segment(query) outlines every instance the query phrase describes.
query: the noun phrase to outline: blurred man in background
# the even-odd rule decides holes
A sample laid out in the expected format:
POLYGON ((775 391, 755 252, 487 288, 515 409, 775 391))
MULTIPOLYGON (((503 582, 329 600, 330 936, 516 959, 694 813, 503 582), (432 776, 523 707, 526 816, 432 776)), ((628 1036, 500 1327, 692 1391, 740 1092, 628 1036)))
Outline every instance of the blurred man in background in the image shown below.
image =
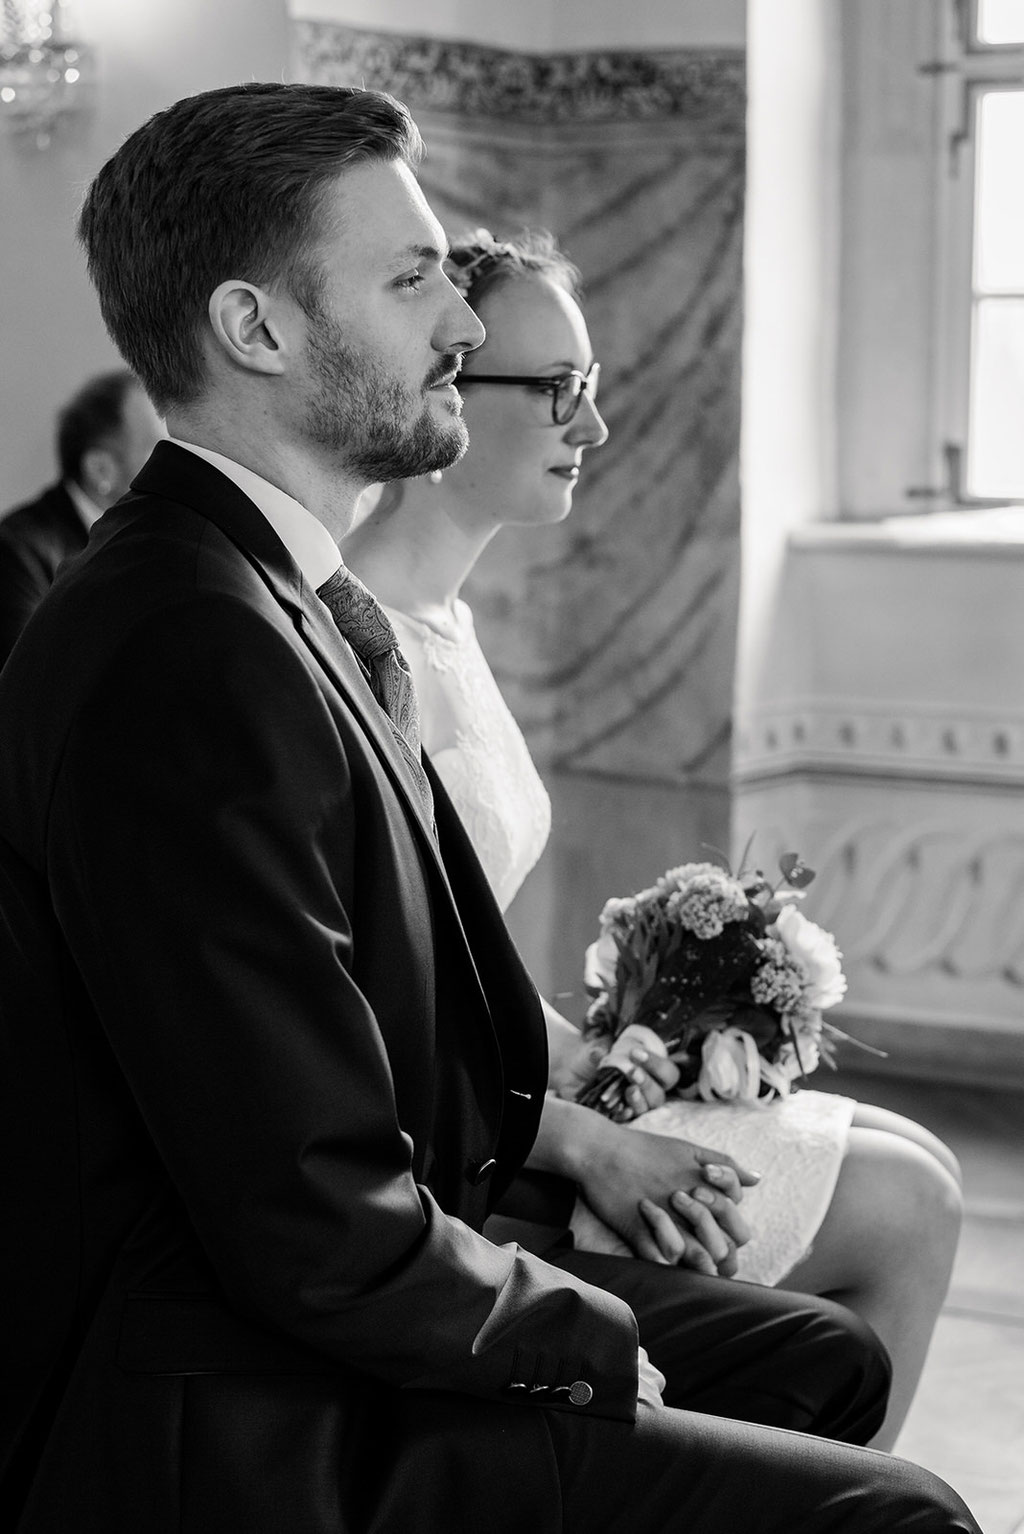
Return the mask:
POLYGON ((25 624, 54 581, 61 563, 84 548, 92 523, 127 491, 132 478, 145 462, 157 440, 164 435, 162 424, 134 375, 123 368, 89 379, 58 414, 56 445, 61 478, 33 500, 14 509, 0 521, 0 666, 4 663, 25 624))

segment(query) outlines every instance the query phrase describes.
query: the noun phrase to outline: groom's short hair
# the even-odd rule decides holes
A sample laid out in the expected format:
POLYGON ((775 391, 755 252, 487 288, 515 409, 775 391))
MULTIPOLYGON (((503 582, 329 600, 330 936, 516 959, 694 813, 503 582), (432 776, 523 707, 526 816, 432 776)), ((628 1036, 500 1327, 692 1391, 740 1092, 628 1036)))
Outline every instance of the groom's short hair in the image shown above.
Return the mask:
POLYGON ((314 310, 322 276, 313 253, 324 232, 322 201, 327 186, 347 167, 367 161, 402 159, 415 169, 422 155, 422 140, 406 108, 387 94, 351 88, 269 83, 227 87, 184 99, 150 119, 131 135, 98 173, 86 196, 77 227, 107 328, 127 363, 142 382, 158 410, 199 398, 205 385, 200 337, 211 292, 222 282, 235 278, 264 286, 283 285, 303 308, 314 310))

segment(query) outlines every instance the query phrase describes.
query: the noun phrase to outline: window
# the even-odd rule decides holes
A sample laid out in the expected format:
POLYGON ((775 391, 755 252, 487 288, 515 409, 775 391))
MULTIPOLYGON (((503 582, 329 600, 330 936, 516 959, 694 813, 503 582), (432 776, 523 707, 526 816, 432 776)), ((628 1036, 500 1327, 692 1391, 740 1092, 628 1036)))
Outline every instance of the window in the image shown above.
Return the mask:
POLYGON ((948 66, 947 116, 951 119, 949 171, 953 181, 949 203, 948 371, 946 429, 951 498, 962 505, 1024 503, 1024 127, 1024 0, 960 0, 955 11, 958 27, 958 54, 948 66))

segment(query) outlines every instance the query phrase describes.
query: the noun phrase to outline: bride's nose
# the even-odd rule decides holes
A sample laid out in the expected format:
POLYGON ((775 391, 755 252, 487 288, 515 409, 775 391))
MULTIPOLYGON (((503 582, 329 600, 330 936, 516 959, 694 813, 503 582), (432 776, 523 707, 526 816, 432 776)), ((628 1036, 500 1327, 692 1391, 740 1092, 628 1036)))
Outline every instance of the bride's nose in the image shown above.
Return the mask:
POLYGON ((608 439, 608 430, 595 401, 584 391, 576 414, 566 429, 565 440, 575 446, 591 447, 603 444, 608 439))

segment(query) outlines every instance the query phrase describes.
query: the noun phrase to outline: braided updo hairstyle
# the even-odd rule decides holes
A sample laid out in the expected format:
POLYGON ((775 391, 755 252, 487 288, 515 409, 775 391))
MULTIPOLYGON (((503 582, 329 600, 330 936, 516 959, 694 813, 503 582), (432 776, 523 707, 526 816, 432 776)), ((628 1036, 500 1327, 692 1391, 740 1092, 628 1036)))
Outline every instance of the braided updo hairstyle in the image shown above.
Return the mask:
POLYGON ((445 267, 447 275, 473 309, 477 310, 484 297, 502 283, 523 276, 539 276, 556 283, 578 300, 581 295, 581 278, 579 270, 559 249, 553 236, 545 230, 523 230, 514 240, 498 241, 486 228, 476 228, 455 240, 445 267))

